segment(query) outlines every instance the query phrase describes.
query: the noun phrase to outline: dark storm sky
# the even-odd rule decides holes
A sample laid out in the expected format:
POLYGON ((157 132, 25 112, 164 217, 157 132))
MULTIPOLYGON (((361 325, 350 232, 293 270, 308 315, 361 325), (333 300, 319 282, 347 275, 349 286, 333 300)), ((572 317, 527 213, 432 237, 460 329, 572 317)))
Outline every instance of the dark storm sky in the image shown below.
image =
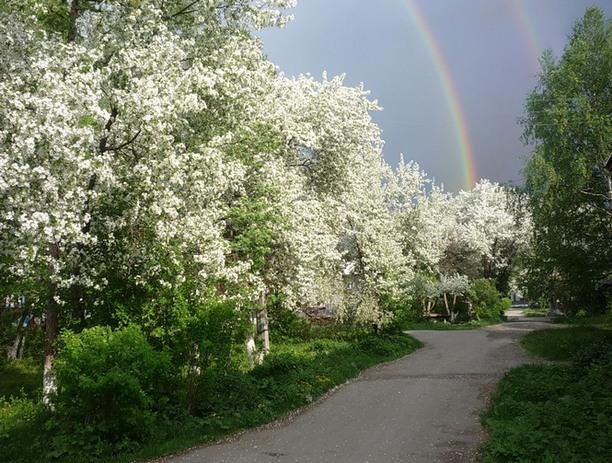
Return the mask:
MULTIPOLYGON (((373 116, 383 131, 385 141, 384 156, 389 163, 396 164, 402 152, 407 159, 414 159, 432 176, 451 190, 465 189, 464 166, 448 103, 432 56, 405 0, 298 0, 298 6, 292 11, 296 19, 284 29, 266 30, 260 34, 268 57, 287 75, 310 73, 319 78, 325 69, 331 75, 346 73, 346 84, 355 85, 362 82, 384 109, 373 116)), ((550 47, 556 56, 561 53, 573 23, 582 16, 589 5, 601 6, 609 17, 612 13, 612 0, 415 0, 445 58, 460 99, 465 121, 473 147, 477 176, 504 182, 520 183, 520 171, 529 150, 520 140, 521 129, 516 120, 522 115, 526 93, 536 84, 537 65, 535 56, 550 47)))

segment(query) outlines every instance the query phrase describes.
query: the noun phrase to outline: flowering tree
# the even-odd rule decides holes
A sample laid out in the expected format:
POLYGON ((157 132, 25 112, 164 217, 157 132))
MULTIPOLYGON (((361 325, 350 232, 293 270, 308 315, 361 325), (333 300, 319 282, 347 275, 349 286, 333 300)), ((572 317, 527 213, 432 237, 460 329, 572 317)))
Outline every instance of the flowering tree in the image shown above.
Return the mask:
POLYGON ((468 291, 470 286, 468 277, 464 275, 455 274, 453 275, 442 275, 439 284, 439 292, 443 297, 445 308, 451 322, 454 322, 459 313, 456 309, 457 298, 464 295, 468 291))
POLYGON ((187 277, 176 271, 169 282, 162 265, 190 255, 201 281, 234 277, 235 268, 223 265, 228 246, 222 238, 225 197, 240 186, 244 171, 240 164, 224 158, 218 137, 226 137, 233 122, 227 97, 239 87, 270 76, 272 67, 262 59, 258 45, 239 32, 242 27, 280 24, 285 20, 276 7, 288 6, 291 2, 162 2, 88 2, 73 0, 57 14, 64 21, 50 23, 46 2, 27 2, 25 13, 5 12, 0 29, 0 39, 5 44, 2 53, 0 172, 3 219, 0 228, 9 257, 3 263, 10 273, 27 282, 44 278, 45 308, 48 353, 45 364, 46 396, 53 389, 50 373, 61 307, 69 307, 71 315, 85 319, 85 292, 95 292, 98 304, 106 281, 105 270, 129 274, 132 282, 156 281, 169 286, 187 277), (204 124, 213 117, 217 124, 204 130, 204 124), (219 112, 230 115, 224 119, 212 115, 219 112))

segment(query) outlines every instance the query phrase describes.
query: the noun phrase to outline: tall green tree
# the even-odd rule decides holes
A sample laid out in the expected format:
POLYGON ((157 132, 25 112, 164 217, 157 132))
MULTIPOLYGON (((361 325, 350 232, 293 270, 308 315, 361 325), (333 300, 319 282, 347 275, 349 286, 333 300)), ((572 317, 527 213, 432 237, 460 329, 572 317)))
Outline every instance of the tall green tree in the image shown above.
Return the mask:
POLYGON ((603 293, 597 289, 600 283, 612 269, 612 193, 610 189, 610 174, 605 168, 612 151, 612 23, 599 8, 590 8, 574 27, 562 56, 557 61, 548 50, 541 59, 542 69, 537 87, 529 94, 526 106, 527 115, 523 122, 525 140, 534 144, 534 150, 525 170, 526 180, 534 221, 534 241, 529 263, 528 281, 532 292, 548 297, 552 302, 570 310, 582 307, 593 309, 604 306, 603 293))

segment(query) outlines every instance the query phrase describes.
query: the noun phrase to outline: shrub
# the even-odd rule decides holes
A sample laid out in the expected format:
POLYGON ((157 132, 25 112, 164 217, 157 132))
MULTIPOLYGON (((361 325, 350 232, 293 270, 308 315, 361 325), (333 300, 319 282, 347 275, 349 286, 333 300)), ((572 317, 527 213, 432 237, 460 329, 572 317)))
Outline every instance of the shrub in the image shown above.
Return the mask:
POLYGON ((42 407, 34 401, 24 397, 16 397, 4 398, 0 397, 0 443, 3 443, 2 448, 9 443, 4 440, 11 436, 14 431, 23 427, 37 418, 42 411, 42 407))
POLYGON ((19 461, 23 460, 40 461, 35 455, 40 449, 39 437, 47 413, 41 403, 24 397, 16 397, 4 398, 0 397, 0 461, 19 461))
POLYGON ((247 318, 237 310, 235 305, 232 301, 203 303, 195 307, 186 327, 182 332, 181 348, 189 350, 192 358, 189 366, 196 365, 203 370, 211 367, 220 368, 227 368, 230 360, 232 348, 235 344, 242 341, 246 336, 249 324, 247 318), (197 346, 195 353, 193 346, 197 346))
POLYGON ((277 338, 286 338, 307 340, 311 338, 312 325, 306 318, 298 316, 296 313, 282 306, 276 297, 269 306, 269 318, 271 334, 277 338))
POLYGON ((56 364, 58 390, 54 400, 56 411, 51 425, 57 428, 58 437, 55 441, 55 457, 65 452, 90 454, 127 449, 135 442, 141 441, 150 435, 155 421, 156 414, 162 411, 170 391, 166 387, 170 371, 169 355, 156 351, 149 345, 140 329, 136 325, 114 331, 107 327, 98 327, 87 329, 80 333, 64 332, 61 337, 59 354, 56 364))
POLYGON ((501 318, 503 311, 511 306, 511 301, 508 299, 502 299, 501 295, 491 280, 487 279, 478 279, 473 282, 468 294, 468 299, 473 303, 473 316, 477 319, 492 319, 496 320, 501 318))

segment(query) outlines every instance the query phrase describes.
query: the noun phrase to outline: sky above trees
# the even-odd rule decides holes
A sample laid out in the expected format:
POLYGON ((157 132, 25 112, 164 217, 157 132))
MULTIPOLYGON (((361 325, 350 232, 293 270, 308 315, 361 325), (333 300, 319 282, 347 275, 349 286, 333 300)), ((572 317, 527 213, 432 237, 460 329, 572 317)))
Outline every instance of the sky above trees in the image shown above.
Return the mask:
POLYGON ((384 109, 374 116, 383 131, 386 161, 396 165, 401 152, 418 163, 449 190, 466 188, 465 163, 458 140, 456 127, 443 80, 424 33, 415 20, 416 7, 440 52, 457 95, 457 101, 472 147, 476 178, 485 177, 498 181, 520 183, 520 170, 529 151, 520 140, 521 129, 517 122, 522 115, 526 94, 535 86, 538 69, 536 58, 545 48, 551 48, 556 56, 560 56, 573 23, 581 17, 588 6, 599 5, 608 14, 612 13, 612 3, 605 0, 430 0, 384 0, 375 2, 362 0, 302 0, 294 10, 295 20, 282 30, 268 29, 261 33, 266 53, 279 69, 289 75, 309 72, 318 78, 325 69, 331 75, 345 73, 347 84, 363 83, 384 109))

